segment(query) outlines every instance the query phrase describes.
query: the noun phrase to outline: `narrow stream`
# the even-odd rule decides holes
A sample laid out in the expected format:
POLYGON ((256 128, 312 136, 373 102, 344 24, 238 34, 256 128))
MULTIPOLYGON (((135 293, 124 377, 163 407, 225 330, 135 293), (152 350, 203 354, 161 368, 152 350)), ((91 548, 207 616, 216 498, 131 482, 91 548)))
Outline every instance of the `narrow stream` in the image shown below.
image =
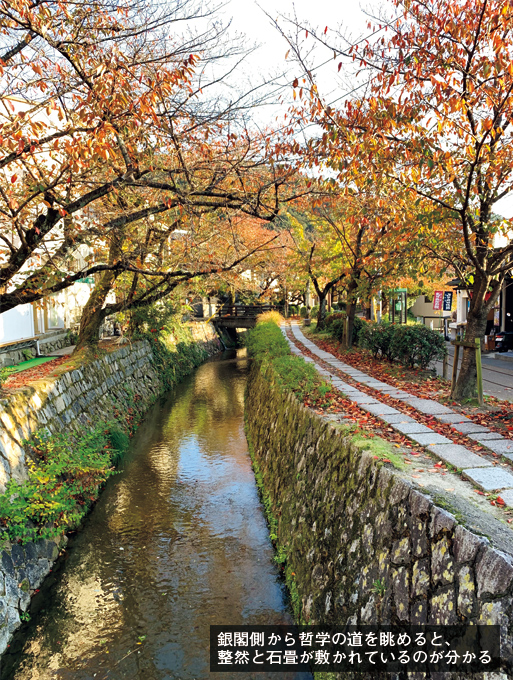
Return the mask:
POLYGON ((209 673, 209 625, 214 624, 271 624, 291 622, 284 589, 272 560, 273 552, 257 493, 243 428, 243 400, 248 363, 242 350, 208 362, 151 409, 137 433, 119 474, 111 479, 83 529, 71 543, 67 557, 52 586, 43 593, 45 604, 11 646, 12 652, 4 658, 2 680, 117 680, 123 678, 151 680, 220 678, 310 678, 309 674, 209 673))

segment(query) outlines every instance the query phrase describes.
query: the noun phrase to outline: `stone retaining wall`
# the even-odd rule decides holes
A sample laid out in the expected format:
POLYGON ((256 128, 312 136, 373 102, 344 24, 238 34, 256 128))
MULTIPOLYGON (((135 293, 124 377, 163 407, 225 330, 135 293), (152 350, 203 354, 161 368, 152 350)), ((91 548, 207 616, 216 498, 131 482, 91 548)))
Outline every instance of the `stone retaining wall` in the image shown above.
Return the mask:
MULTIPOLYGON (((122 346, 114 351, 99 354, 98 358, 85 364, 72 358, 55 372, 5 398, 0 400, 0 494, 5 490, 5 485, 10 478, 21 480, 26 478, 26 462, 23 440, 27 439, 38 430, 44 428, 53 433, 74 428, 114 417, 116 409, 128 405, 145 411, 161 390, 159 376, 155 374, 151 361, 152 353, 149 342, 142 341, 122 346)), ((204 348, 207 356, 221 350, 220 342, 212 325, 204 323, 191 323, 191 342, 204 348)))
POLYGON ((252 368, 246 396, 247 433, 256 470, 260 473, 278 523, 277 545, 287 556, 285 571, 297 618, 307 623, 348 624, 455 624, 461 622, 501 625, 505 666, 504 673, 490 674, 489 679, 513 677, 513 558, 495 548, 490 540, 469 530, 393 469, 375 460, 338 427, 322 419, 301 405, 293 395, 283 395, 275 385, 269 368, 265 372, 255 363, 252 368))
MULTIPOLYGON (((27 477, 27 461, 22 442, 43 427, 53 433, 65 430, 72 431, 78 427, 124 416, 129 406, 141 412, 148 408, 162 391, 161 382, 152 365, 152 350, 148 341, 140 341, 100 355, 84 364, 72 358, 50 375, 0 401, 0 492, 5 491, 5 485, 10 478, 21 480, 27 477)), ((27 610, 31 596, 48 573, 59 552, 59 546, 67 540, 63 537, 56 541, 43 540, 25 545, 0 543, 0 655, 4 652, 13 632, 21 625, 20 615, 27 610)), ((195 353, 198 361, 219 352, 222 348, 213 326, 205 323, 190 323, 190 344, 203 350, 195 353)))

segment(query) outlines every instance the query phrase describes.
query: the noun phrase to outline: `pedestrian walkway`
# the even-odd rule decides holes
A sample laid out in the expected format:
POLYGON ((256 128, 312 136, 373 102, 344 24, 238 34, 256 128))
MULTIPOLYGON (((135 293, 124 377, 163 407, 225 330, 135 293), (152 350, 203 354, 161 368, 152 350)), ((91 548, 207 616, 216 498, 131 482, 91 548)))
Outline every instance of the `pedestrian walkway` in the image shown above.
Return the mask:
MULTIPOLYGON (((443 436, 413 418, 365 393, 324 368, 316 364, 318 372, 331 380, 332 385, 362 409, 375 416, 416 443, 425 448, 446 463, 462 471, 462 475, 484 492, 499 491, 506 505, 513 506, 513 474, 509 470, 494 466, 492 462, 443 436)), ((373 378, 367 374, 341 361, 329 353, 323 350, 304 336, 297 323, 290 323, 293 336, 313 354, 334 369, 345 374, 355 381, 412 406, 421 413, 434 417, 442 423, 449 424, 456 432, 461 433, 478 442, 493 452, 513 461, 513 441, 509 440, 481 425, 475 424, 468 418, 433 400, 423 399, 373 378)), ((294 354, 302 356, 307 362, 316 363, 311 357, 304 356, 298 347, 287 337, 285 329, 281 327, 294 354)))

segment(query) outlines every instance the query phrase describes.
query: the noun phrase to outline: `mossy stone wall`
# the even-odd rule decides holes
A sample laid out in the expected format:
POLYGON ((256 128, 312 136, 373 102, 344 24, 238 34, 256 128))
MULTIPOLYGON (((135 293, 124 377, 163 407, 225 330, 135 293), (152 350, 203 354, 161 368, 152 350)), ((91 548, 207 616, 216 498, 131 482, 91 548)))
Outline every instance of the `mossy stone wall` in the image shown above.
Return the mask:
MULTIPOLYGON (((306 408, 291 394, 285 394, 276 387, 271 369, 255 361, 251 371, 246 397, 246 428, 255 469, 272 523, 280 560, 286 556, 285 572, 297 621, 313 624, 453 624, 461 622, 501 625, 508 673, 513 671, 512 629, 513 619, 513 558, 495 549, 486 538, 476 535, 457 522, 454 516, 435 505, 432 499, 416 489, 396 471, 377 461, 347 434, 306 408)), ((513 676, 498 674, 498 678, 513 676)))

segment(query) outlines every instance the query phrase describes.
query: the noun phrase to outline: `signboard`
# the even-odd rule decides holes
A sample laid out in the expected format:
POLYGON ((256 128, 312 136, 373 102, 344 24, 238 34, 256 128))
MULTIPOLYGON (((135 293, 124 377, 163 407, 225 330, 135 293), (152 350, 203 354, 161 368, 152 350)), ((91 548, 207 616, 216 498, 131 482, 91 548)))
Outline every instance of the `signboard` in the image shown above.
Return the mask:
POLYGON ((434 293, 433 306, 433 310, 438 311, 440 311, 442 308, 444 294, 443 291, 435 291, 434 293))
POLYGON ((494 326, 500 326, 500 308, 495 308, 494 311, 494 326))
POLYGON ((445 291, 443 294, 443 311, 451 311, 452 305, 453 296, 453 292, 449 291, 445 291))

